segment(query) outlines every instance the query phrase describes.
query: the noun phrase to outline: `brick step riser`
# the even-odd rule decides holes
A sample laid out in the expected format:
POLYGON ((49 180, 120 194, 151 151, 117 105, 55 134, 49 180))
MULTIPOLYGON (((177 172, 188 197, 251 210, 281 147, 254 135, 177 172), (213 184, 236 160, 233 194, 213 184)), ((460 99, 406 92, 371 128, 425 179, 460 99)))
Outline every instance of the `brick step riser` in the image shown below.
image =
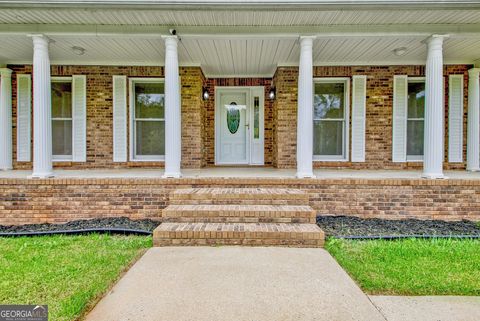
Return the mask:
POLYGON ((201 218, 264 218, 275 219, 279 218, 284 219, 284 218, 295 219, 299 218, 312 219, 316 219, 316 211, 274 211, 276 210, 268 211, 251 211, 241 210, 237 211, 225 210, 200 211, 200 210, 193 211, 189 210, 169 210, 167 209, 162 211, 162 218, 201 218))
POLYGON ((252 199, 239 199, 235 200, 223 199, 217 199, 213 198, 211 199, 204 199, 200 200, 194 199, 188 199, 182 200, 174 199, 170 199, 169 204, 172 205, 309 205, 308 200, 297 200, 293 199, 289 200, 282 200, 252 199))
POLYGON ((186 216, 176 217, 167 217, 162 217, 162 222, 169 222, 192 223, 203 223, 201 222, 210 223, 316 223, 316 217, 306 217, 284 218, 255 217, 197 217, 199 216, 191 217, 186 216))
POLYGON ((323 240, 316 240, 274 239, 200 239, 155 239, 155 237, 153 242, 155 247, 166 246, 212 246, 231 245, 254 246, 275 246, 298 247, 318 248, 323 247, 324 243, 323 240))
POLYGON ((183 200, 190 199, 198 199, 198 200, 215 198, 218 199, 228 199, 232 200, 251 199, 258 199, 281 200, 301 200, 308 201, 309 197, 309 194, 303 193, 268 193, 270 192, 262 193, 242 193, 241 191, 236 193, 217 193, 213 192, 195 193, 196 192, 188 193, 174 193, 170 194, 170 198, 173 199, 183 200))
POLYGON ((168 239, 218 239, 227 240, 225 239, 240 240, 249 239, 287 241, 293 240, 294 241, 302 241, 315 240, 319 241, 323 240, 323 236, 321 233, 313 232, 303 232, 281 231, 244 231, 222 230, 219 231, 215 230, 182 230, 178 231, 154 231, 153 238, 157 240, 168 239))

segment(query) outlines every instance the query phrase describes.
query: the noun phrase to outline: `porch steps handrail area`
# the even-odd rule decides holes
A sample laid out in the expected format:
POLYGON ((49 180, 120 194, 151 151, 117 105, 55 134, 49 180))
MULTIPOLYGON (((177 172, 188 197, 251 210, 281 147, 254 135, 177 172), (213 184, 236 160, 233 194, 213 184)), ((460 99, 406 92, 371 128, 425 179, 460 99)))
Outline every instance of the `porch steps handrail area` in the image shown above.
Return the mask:
POLYGON ((315 223, 316 211, 308 205, 310 197, 304 191, 296 189, 272 188, 186 188, 174 190, 170 195, 170 204, 162 212, 163 223, 153 232, 153 241, 155 246, 183 245, 241 245, 264 246, 322 247, 324 243, 324 233, 315 223))

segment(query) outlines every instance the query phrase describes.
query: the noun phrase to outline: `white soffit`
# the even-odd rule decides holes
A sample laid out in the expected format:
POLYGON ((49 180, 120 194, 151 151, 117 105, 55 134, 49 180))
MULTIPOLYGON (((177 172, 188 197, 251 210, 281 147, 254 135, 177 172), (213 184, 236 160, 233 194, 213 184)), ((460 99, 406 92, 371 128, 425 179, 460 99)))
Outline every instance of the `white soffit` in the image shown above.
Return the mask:
MULTIPOLYGON (((204 39, 184 38, 179 44, 179 63, 184 66, 201 66, 207 77, 234 76, 272 76, 278 65, 294 66, 298 64, 299 54, 299 46, 297 39, 204 39)), ((159 38, 136 38, 80 37, 54 36, 50 48, 50 56, 52 64, 124 65, 164 65, 164 41, 159 38), (72 49, 73 45, 85 48, 84 55, 76 55, 72 49)), ((319 38, 314 41, 313 54, 314 65, 381 65, 424 64, 426 57, 426 45, 422 43, 423 37, 336 37, 334 38, 319 38), (395 56, 393 49, 406 47, 406 53, 402 56, 395 56)), ((444 53, 445 63, 472 63, 480 57, 480 34, 477 38, 450 38, 445 40, 444 53)), ((31 63, 33 52, 31 39, 26 36, 0 36, 0 63, 14 64, 19 63, 31 63)))
POLYGON ((204 10, 192 6, 190 10, 160 10, 152 8, 140 10, 81 8, 75 9, 63 8, 59 9, 5 8, 0 9, 0 24, 58 24, 105 25, 141 25, 176 26, 206 26, 210 27, 221 26, 310 26, 333 25, 369 25, 398 24, 402 25, 415 24, 477 24, 480 20, 480 10, 461 8, 457 10, 448 9, 440 10, 410 9, 382 10, 377 9, 365 10, 348 10, 347 6, 344 10, 311 9, 283 10, 248 10, 244 9, 232 10, 204 10))

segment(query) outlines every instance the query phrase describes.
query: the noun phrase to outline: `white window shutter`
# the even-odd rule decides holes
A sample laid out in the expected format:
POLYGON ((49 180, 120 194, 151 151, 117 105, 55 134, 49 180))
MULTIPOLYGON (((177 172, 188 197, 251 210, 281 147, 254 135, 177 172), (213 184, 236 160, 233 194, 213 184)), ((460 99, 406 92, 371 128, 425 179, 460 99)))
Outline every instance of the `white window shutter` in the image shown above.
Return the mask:
POLYGON ((393 119, 392 150, 392 162, 406 162, 407 120, 407 108, 408 100, 407 102, 408 90, 408 79, 406 75, 394 75, 393 94, 393 119))
POLYGON ((463 75, 449 75, 449 112, 448 119, 449 123, 448 130, 449 128, 448 136, 449 134, 448 149, 448 162, 463 162, 463 99, 464 101, 463 75))
POLYGON ((86 162, 86 120, 87 116, 86 99, 86 75, 74 75, 72 78, 72 96, 73 101, 72 105, 73 109, 72 115, 73 121, 73 162, 86 162))
POLYGON ((17 161, 22 162, 27 162, 31 161, 31 75, 27 74, 17 74, 17 161))
POLYGON ((358 75, 354 76, 353 75, 352 92, 352 154, 351 158, 352 162, 365 162, 365 150, 366 106, 366 85, 367 77, 364 75, 358 75))
POLYGON ((113 76, 113 162, 127 162, 127 76, 113 76))

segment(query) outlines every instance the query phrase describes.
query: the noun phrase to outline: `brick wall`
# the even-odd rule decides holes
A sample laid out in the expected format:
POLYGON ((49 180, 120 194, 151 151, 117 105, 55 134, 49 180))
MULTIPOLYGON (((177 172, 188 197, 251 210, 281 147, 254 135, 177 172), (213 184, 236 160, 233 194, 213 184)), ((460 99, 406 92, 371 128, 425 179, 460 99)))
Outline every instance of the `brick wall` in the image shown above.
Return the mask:
MULTIPOLYGON (((87 91, 86 95, 87 107, 87 162, 82 163, 68 162, 54 162, 54 168, 96 168, 163 167, 163 162, 137 162, 113 163, 113 132, 112 75, 125 75, 129 77, 164 77, 163 67, 151 66, 51 66, 51 76, 87 75, 87 91)), ((180 67, 180 73, 182 85, 181 89, 182 101, 182 166, 193 168, 202 167, 203 131, 202 125, 203 102, 201 98, 201 91, 203 80, 203 73, 199 67, 180 67)), ((13 147, 14 169, 32 169, 32 162, 16 162, 16 115, 17 85, 16 74, 32 74, 32 65, 9 65, 8 68, 12 69, 13 129, 13 147)))
POLYGON ((202 98, 202 91, 204 80, 205 79, 201 69, 196 67, 182 67, 180 73, 182 88, 181 96, 182 112, 182 157, 181 166, 184 168, 199 168, 204 166, 203 151, 205 132, 204 115, 205 113, 204 102, 202 98))
POLYGON ((273 165, 273 151, 274 147, 273 140, 273 114, 272 101, 268 97, 268 93, 270 92, 272 80, 271 78, 210 78, 205 80, 205 85, 209 93, 210 97, 205 103, 204 126, 205 126, 204 147, 205 145, 204 154, 205 165, 210 166, 215 165, 215 87, 226 86, 264 86, 264 156, 265 166, 273 165))
POLYGON ((412 218, 454 220, 466 219, 480 221, 480 180, 372 179, 274 179, 270 178, 254 179, 241 178, 229 179, 222 178, 174 179, 140 179, 130 178, 108 179, 93 178, 85 179, 25 179, 0 179, 0 225, 52 222, 64 222, 77 219, 126 216, 135 219, 147 218, 161 219, 161 210, 168 205, 170 192, 178 188, 201 187, 266 187, 299 188, 309 193, 311 206, 320 214, 350 215, 368 218, 374 217, 392 219, 412 218))
MULTIPOLYGON (((330 167, 334 168, 375 169, 418 169, 423 167, 422 162, 392 163, 392 116, 393 94, 393 75, 425 76, 425 66, 363 66, 329 67, 314 67, 314 77, 350 77, 354 75, 367 75, 366 142, 366 162, 362 163, 342 162, 314 162, 314 168, 325 168, 330 167)), ((445 169, 465 169, 466 163, 467 99, 468 87, 468 70, 472 66, 464 65, 449 65, 444 67, 445 87, 445 169), (464 74, 464 163, 447 163, 448 129, 448 78, 450 74, 464 74)), ((291 120, 296 119, 297 105, 297 89, 298 67, 279 67, 274 77, 274 83, 277 89, 277 98, 274 103, 274 163, 280 168, 292 168, 296 166, 296 123, 291 120)))
MULTIPOLYGON (((182 89, 182 168, 195 168, 214 165, 215 128, 214 124, 215 96, 215 86, 265 86, 265 164, 283 168, 294 168, 296 164, 296 121, 298 68, 294 67, 279 67, 273 78, 217 78, 205 79, 200 67, 180 67, 182 89), (273 80, 277 97, 273 102, 267 98, 273 80), (201 97, 202 86, 206 86, 210 94, 209 100, 203 101, 201 97)), ((393 77, 396 74, 406 74, 412 76, 424 76, 424 66, 356 66, 340 67, 314 67, 314 77, 350 77, 354 75, 367 75, 366 148, 366 163, 338 162, 315 162, 314 166, 318 168, 331 167, 335 168, 376 169, 421 169, 422 163, 395 163, 391 162, 392 130, 393 77)), ((126 75, 130 77, 163 77, 163 67, 143 66, 51 66, 52 76, 69 76, 75 74, 85 74, 87 78, 87 163, 62 162, 53 164, 57 168, 102 168, 163 167, 163 162, 139 162, 113 163, 112 120, 112 75, 126 75)), ((444 67, 445 83, 445 133, 448 133, 448 74, 463 74, 465 91, 464 100, 464 159, 466 159, 466 151, 468 72, 469 65, 453 65, 444 67)), ((15 169, 31 169, 32 162, 16 162, 16 73, 31 73, 32 69, 31 65, 9 65, 13 72, 12 78, 13 100, 13 153, 15 169)), ((445 169, 465 169, 465 163, 454 164, 445 162, 445 169)), ((444 144, 448 147, 448 136, 446 135, 444 144)))

